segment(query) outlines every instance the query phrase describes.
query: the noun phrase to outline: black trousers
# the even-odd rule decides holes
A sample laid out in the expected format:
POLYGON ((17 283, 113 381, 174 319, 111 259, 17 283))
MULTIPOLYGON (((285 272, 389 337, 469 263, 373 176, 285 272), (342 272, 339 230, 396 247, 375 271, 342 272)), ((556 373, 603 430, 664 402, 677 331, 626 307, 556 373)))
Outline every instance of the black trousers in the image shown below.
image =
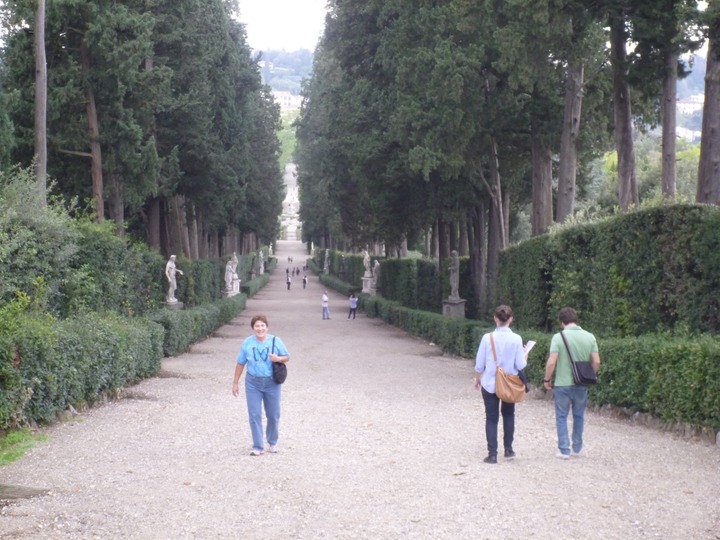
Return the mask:
POLYGON ((486 419, 485 427, 488 452, 489 455, 497 455, 498 451, 498 426, 500 413, 502 414, 503 422, 503 434, 504 450, 512 449, 512 445, 514 437, 515 411, 515 404, 502 402, 500 406, 500 401, 496 394, 487 392, 484 388, 481 389, 485 407, 486 419))

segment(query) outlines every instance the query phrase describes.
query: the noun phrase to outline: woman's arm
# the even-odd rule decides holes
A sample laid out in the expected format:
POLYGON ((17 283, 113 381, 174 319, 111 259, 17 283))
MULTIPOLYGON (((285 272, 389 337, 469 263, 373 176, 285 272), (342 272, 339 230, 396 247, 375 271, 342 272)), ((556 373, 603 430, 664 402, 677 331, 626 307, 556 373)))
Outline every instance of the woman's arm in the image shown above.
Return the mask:
POLYGON ((239 380, 244 369, 244 364, 236 363, 235 371, 234 376, 232 388, 232 393, 236 398, 239 393, 239 380))

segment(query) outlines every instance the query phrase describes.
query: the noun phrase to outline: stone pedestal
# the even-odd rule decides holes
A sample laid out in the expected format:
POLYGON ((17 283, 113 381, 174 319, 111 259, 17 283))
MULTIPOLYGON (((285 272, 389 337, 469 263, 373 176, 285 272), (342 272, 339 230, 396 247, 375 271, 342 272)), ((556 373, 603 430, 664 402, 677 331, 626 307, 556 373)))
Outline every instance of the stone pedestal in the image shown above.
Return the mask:
POLYGON ((362 279, 363 285, 362 292, 375 296, 376 292, 374 284, 374 279, 371 277, 367 277, 363 276, 362 279))
POLYGON ((180 310, 184 308, 184 303, 180 301, 175 301, 177 302, 167 302, 164 304, 166 308, 173 310, 180 310))
POLYGON ((458 298, 448 298, 443 301, 443 310, 442 312, 444 316, 459 318, 465 318, 465 306, 466 300, 458 298))
POLYGON ((241 280, 236 277, 233 280, 232 289, 223 291, 223 298, 228 298, 240 294, 240 288, 241 280))

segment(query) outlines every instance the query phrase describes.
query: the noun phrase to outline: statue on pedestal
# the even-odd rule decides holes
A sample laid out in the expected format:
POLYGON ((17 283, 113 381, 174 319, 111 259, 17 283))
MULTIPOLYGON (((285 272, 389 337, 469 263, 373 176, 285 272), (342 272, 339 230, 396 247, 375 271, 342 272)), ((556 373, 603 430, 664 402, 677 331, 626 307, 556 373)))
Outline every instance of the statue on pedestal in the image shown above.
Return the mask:
POLYGON ((226 264, 225 275, 225 286, 227 291, 231 291, 233 288, 233 280, 237 278, 236 270, 238 262, 237 256, 235 252, 233 252, 233 256, 228 260, 226 264))
POLYGON ((183 275, 183 272, 177 268, 175 262, 177 257, 173 254, 167 262, 165 269, 165 274, 169 282, 169 286, 166 301, 168 303, 177 303, 178 301, 175 297, 175 292, 177 288, 176 273, 183 275))
POLYGON ((379 283, 379 281, 381 270, 381 266, 378 260, 376 259, 374 263, 373 270, 373 288, 376 289, 379 283))
POLYGON ((449 278, 451 291, 449 297, 451 299, 459 299, 459 271, 460 267, 458 253, 455 249, 451 253, 451 263, 449 267, 449 278))
POLYGON ((264 274, 264 253, 261 249, 259 252, 259 263, 258 261, 259 272, 257 272, 261 275, 264 274))
POLYGON ((371 277, 372 273, 370 263, 370 258, 369 253, 367 249, 363 250, 363 264, 365 269, 364 276, 365 277, 371 277))

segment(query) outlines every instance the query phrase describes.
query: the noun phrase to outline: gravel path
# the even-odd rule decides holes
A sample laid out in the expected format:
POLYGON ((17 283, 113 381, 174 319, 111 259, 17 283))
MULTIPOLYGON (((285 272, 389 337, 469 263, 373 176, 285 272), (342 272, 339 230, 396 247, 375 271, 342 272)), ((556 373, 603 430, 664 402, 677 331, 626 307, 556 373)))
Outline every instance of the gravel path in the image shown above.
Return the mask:
POLYGON ((586 418, 585 456, 565 462, 555 459, 554 413, 550 401, 531 400, 517 407, 516 460, 486 466, 482 398, 473 388, 470 361, 442 355, 435 347, 361 313, 355 321, 347 321, 347 300, 331 291, 331 321, 321 321, 321 283, 313 276, 306 291, 297 277, 288 293, 283 282, 288 254, 301 266, 304 259, 301 243, 281 242, 277 254, 281 262, 267 287, 249 301, 246 312, 187 353, 163 362, 164 377, 152 378, 128 390, 128 399, 112 402, 45 430, 50 437, 17 462, 0 470, 0 483, 50 489, 49 495, 13 501, 0 508, 0 538, 53 539, 183 539, 187 538, 414 539, 557 539, 720 539, 720 449, 593 413, 586 418), (235 357, 242 339, 250 333, 249 318, 259 312, 269 315, 270 331, 280 335, 293 355, 283 392, 280 452, 253 458, 244 397, 232 398, 231 387, 235 357))

